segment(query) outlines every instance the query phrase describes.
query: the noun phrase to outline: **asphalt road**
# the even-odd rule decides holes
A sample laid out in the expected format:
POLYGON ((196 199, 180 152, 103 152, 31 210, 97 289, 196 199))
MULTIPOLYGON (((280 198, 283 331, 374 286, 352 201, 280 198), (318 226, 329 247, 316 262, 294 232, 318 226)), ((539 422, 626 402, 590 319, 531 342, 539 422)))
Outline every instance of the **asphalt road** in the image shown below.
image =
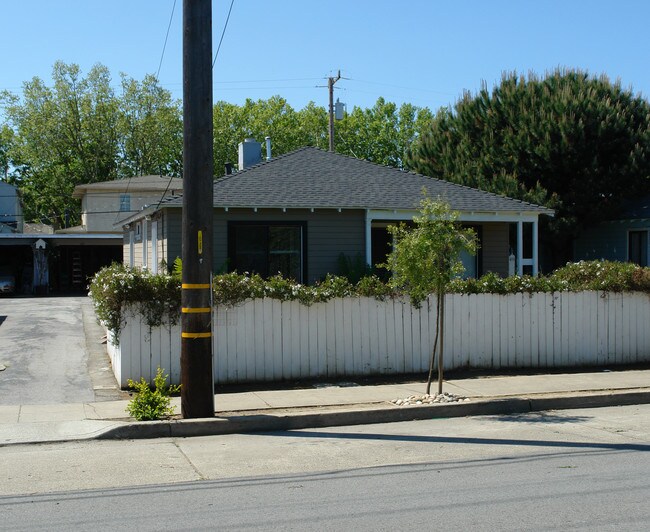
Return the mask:
POLYGON ((0 299, 0 364, 7 368, 0 372, 0 405, 11 405, 73 403, 93 401, 95 396, 88 368, 88 357, 82 315, 82 306, 89 303, 87 297, 14 297, 0 299))
POLYGON ((650 405, 516 415, 437 420, 271 433, 143 441, 109 441, 0 448, 2 476, 0 506, 3 530, 63 530, 84 528, 121 530, 228 529, 302 530, 645 530, 650 526, 650 454, 650 405))

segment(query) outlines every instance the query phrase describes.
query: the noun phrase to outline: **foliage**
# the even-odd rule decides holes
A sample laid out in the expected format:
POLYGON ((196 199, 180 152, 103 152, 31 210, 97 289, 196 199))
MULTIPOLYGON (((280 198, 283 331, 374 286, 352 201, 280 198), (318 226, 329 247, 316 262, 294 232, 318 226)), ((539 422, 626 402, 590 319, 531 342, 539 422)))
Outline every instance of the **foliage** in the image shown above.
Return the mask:
MULTIPOLYGON (((161 88, 154 76, 146 76, 141 83, 122 76, 122 95, 116 95, 111 85, 111 74, 105 66, 97 64, 84 77, 78 65, 58 62, 53 67, 51 87, 37 76, 23 85, 22 98, 5 91, 0 94, 0 103, 4 104, 7 121, 13 135, 6 154, 14 168, 15 181, 22 193, 26 220, 49 223, 58 228, 78 223, 80 218, 80 204, 71 196, 76 185, 146 174, 160 174, 180 175, 182 164, 182 123, 179 103, 172 100, 169 92, 161 88)), ((5 132, 0 145, 7 145, 5 132)))
MULTIPOLYGON (((261 142, 266 136, 271 136, 273 156, 280 155, 304 146, 313 146, 324 149, 328 148, 328 114, 326 109, 311 102, 304 109, 296 111, 281 96, 274 96, 266 100, 248 100, 241 106, 221 101, 214 105, 214 152, 216 173, 220 176, 226 162, 238 161, 237 144, 247 137, 252 137, 261 142)), ((434 115, 426 108, 420 108, 407 103, 399 107, 380 98, 372 108, 366 109, 356 107, 340 121, 336 121, 335 130, 336 152, 400 168, 405 168, 408 148, 417 142, 423 131, 427 130, 434 115)), ((266 148, 263 143, 262 148, 264 157, 266 148)))
MULTIPOLYGON (((493 273, 487 273, 479 279, 451 279, 446 288, 446 292, 468 294, 491 293, 501 294, 592 290, 607 291, 638 291, 650 293, 650 267, 643 268, 633 264, 602 261, 571 263, 548 276, 533 277, 529 276, 502 278, 493 273)), ((117 337, 123 324, 123 309, 129 305, 139 305, 143 310, 147 325, 151 327, 165 323, 177 323, 181 297, 180 278, 164 274, 155 275, 150 272, 114 264, 99 271, 91 281, 89 294, 93 301, 98 317, 117 337)), ((344 277, 328 276, 321 282, 312 286, 297 284, 278 275, 266 281, 257 275, 239 274, 234 272, 215 276, 213 284, 213 301, 216 306, 234 306, 247 300, 266 297, 286 301, 298 301, 306 306, 339 297, 371 297, 381 300, 403 294, 394 283, 384 283, 375 275, 363 277, 355 286, 344 277)))
POLYGON ((389 283, 396 288, 403 290, 410 296, 413 305, 417 307, 432 293, 436 293, 436 315, 435 338, 431 354, 426 390, 427 396, 430 392, 434 361, 438 352, 438 394, 442 394, 444 339, 444 312, 445 294, 450 281, 465 271, 460 256, 464 250, 474 255, 477 247, 476 236, 473 230, 461 226, 457 221, 458 213, 451 210, 448 204, 440 200, 432 200, 425 196, 421 203, 420 213, 412 219, 416 227, 408 227, 404 224, 397 226, 389 226, 388 230, 393 237, 393 248, 388 257, 388 267, 392 275, 389 283))
POLYGON ((178 322, 178 316, 180 309, 180 281, 165 273, 155 274, 148 271, 115 263, 98 271, 91 281, 89 288, 89 295, 93 301, 97 317, 117 337, 123 325, 123 309, 130 305, 143 303, 142 308, 147 325, 151 327, 158 325, 164 320, 174 323, 178 322))
POLYGON ((570 242, 583 228, 616 214, 625 199, 647 189, 650 183, 650 105, 646 99, 620 87, 620 83, 611 83, 605 76, 593 77, 584 72, 559 69, 542 78, 532 74, 527 79, 514 73, 504 75, 500 83, 490 92, 485 85, 476 95, 466 92, 453 108, 441 109, 431 123, 429 130, 410 153, 409 162, 412 169, 430 176, 556 208, 556 217, 549 222, 550 233, 543 246, 554 254, 553 265, 558 266, 571 258, 570 242))
POLYGON ((356 254, 353 258, 341 252, 337 259, 338 269, 338 275, 347 278, 352 283, 356 284, 363 278, 372 274, 372 267, 367 264, 364 257, 360 253, 356 254))
POLYGON ((146 75, 141 83, 122 74, 122 93, 118 100, 119 114, 117 129, 120 150, 119 155, 119 174, 123 176, 154 175, 182 176, 182 161, 183 139, 182 112, 179 102, 172 100, 171 94, 160 86, 154 75, 146 75))
POLYGON ((132 400, 128 403, 127 412, 134 418, 139 421, 143 421, 156 420, 173 415, 175 408, 170 405, 170 395, 180 392, 181 385, 167 385, 168 375, 163 374, 163 370, 158 367, 154 381, 154 389, 152 389, 147 381, 143 378, 138 382, 128 379, 128 386, 136 392, 132 400))
POLYGON ((458 213, 451 210, 448 204, 439 200, 433 200, 425 197, 421 203, 420 214, 414 217, 415 227, 409 227, 404 224, 397 226, 389 226, 388 230, 394 239, 393 249, 389 255, 385 267, 391 271, 392 277, 389 282, 394 288, 408 294, 415 305, 419 305, 429 294, 443 292, 452 280, 464 271, 460 255, 463 250, 474 254, 476 250, 476 240, 474 230, 462 228, 457 221, 458 213))
POLYGON ((23 84, 23 100, 7 92, 3 92, 0 99, 5 105, 5 113, 15 135, 10 154, 16 168, 17 182, 23 197, 26 221, 38 220, 60 227, 79 220, 79 204, 71 198, 75 185, 117 178, 117 149, 116 126, 118 109, 108 70, 99 64, 93 67, 86 77, 82 77, 79 66, 56 62, 53 69, 53 87, 47 87, 41 79, 35 78, 23 84))
POLYGON ((396 104, 386 101, 380 97, 372 108, 363 109, 356 107, 342 120, 335 124, 336 151, 357 158, 369 160, 375 163, 408 170, 407 154, 409 149, 418 144, 421 134, 429 129, 433 116, 428 108, 420 108, 407 103, 403 104, 398 108, 396 104))

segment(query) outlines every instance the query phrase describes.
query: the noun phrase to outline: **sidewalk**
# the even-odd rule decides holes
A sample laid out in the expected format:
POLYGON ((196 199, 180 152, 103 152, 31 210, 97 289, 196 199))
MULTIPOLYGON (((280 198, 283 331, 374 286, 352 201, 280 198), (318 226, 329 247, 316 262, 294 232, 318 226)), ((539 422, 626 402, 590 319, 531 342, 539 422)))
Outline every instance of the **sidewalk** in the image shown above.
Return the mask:
MULTIPOLYGON (((390 401, 424 393, 426 387, 422 382, 357 386, 352 383, 333 384, 303 389, 255 391, 219 394, 215 396, 216 417, 212 419, 192 420, 177 419, 154 422, 132 422, 126 413, 127 400, 84 403, 44 405, 0 406, 0 446, 19 444, 114 438, 121 439, 164 437, 176 437, 373 423, 459 416, 507 414, 553 409, 590 407, 650 403, 650 369, 646 370, 598 371, 579 373, 509 376, 477 377, 445 381, 444 391, 470 400, 455 403, 409 406, 397 406, 390 401)), ((180 397, 171 401, 180 413, 180 397)))

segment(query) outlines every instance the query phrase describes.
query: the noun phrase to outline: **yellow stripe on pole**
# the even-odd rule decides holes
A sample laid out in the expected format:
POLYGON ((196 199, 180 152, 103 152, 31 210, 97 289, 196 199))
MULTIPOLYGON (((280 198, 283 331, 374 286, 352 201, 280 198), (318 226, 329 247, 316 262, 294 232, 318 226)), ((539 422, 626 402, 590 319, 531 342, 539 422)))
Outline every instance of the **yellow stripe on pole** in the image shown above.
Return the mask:
POLYGON ((182 289, 207 289, 211 288, 209 283, 203 284, 198 284, 182 283, 182 289))
POLYGON ((190 308, 184 307, 181 309, 183 314, 184 313, 210 313, 212 309, 208 307, 200 308, 190 308))
POLYGON ((181 335, 182 338, 194 339, 203 338, 209 338, 213 337, 211 332, 203 333, 196 333, 182 332, 181 335))

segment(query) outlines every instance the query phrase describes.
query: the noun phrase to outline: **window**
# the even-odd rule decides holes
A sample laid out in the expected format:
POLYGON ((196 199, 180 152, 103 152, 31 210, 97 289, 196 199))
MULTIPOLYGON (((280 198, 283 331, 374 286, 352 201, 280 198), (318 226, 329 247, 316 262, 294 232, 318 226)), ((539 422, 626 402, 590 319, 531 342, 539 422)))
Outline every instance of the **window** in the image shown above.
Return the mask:
POLYGON ((305 228, 303 223, 253 223, 231 222, 229 226, 228 236, 229 252, 229 269, 233 271, 255 273, 267 278, 279 273, 298 282, 303 282, 305 265, 303 240, 305 235, 305 228))
POLYGON ((130 205, 130 195, 128 194, 120 194, 120 211, 123 212, 127 212, 131 210, 130 205))
POLYGON ((648 240, 649 230, 631 230, 628 234, 628 261, 635 263, 643 267, 648 266, 648 240))

